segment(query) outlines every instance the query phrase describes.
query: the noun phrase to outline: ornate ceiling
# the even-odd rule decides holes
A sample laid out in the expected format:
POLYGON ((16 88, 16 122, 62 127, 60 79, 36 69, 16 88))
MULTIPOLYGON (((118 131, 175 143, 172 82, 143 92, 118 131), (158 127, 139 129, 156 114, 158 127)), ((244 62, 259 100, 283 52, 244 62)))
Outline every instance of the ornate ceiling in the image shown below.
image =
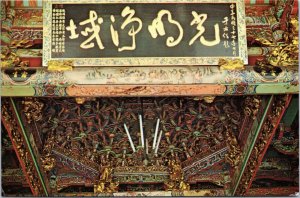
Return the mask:
MULTIPOLYGON (((87 100, 82 98, 47 98, 43 99, 33 98, 28 98, 18 101, 18 106, 24 110, 23 118, 26 125, 35 131, 37 149, 40 153, 43 166, 50 174, 51 170, 65 169, 65 173, 72 172, 95 183, 104 167, 110 167, 114 169, 114 180, 125 183, 134 182, 156 183, 159 181, 165 184, 169 179, 170 160, 182 164, 183 173, 186 181, 201 170, 205 171, 219 163, 222 172, 229 171, 229 166, 224 165, 224 158, 228 151, 226 139, 236 137, 239 132, 243 115, 239 110, 245 105, 243 98, 229 97, 205 98, 205 100, 198 98, 186 98, 171 97, 167 98, 91 98, 87 100), (141 177, 137 175, 129 177, 124 173, 129 172, 137 173, 150 171, 158 172, 154 179, 149 176, 141 177), (162 133, 156 154, 153 145, 158 118, 159 122, 157 137, 157 144, 159 137, 158 133, 162 133), (142 115, 143 132, 145 142, 142 148, 139 115, 142 115), (136 152, 132 149, 123 124, 126 124, 136 152), (203 161, 204 157, 210 158, 203 161)), ((215 182, 223 183, 222 178, 215 182)))

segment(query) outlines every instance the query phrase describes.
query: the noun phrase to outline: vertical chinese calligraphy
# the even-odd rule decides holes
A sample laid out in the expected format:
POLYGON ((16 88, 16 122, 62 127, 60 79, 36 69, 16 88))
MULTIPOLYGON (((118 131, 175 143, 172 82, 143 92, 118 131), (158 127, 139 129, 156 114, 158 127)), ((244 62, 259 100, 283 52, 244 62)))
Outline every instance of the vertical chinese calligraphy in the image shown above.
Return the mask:
POLYGON ((58 8, 54 8, 52 12, 52 52, 55 53, 64 53, 65 51, 65 9, 57 7, 58 8))
POLYGON ((223 46, 226 48, 230 48, 229 43, 229 38, 228 31, 229 33, 228 22, 229 20, 227 16, 226 16, 222 22, 223 24, 223 32, 222 36, 223 38, 223 46))
POLYGON ((235 4, 231 4, 230 7, 231 14, 230 12, 231 20, 231 27, 232 25, 231 37, 232 41, 231 39, 232 52, 233 56, 236 56, 237 52, 235 51, 237 51, 236 44, 236 29, 237 31, 236 25, 235 8, 235 4))

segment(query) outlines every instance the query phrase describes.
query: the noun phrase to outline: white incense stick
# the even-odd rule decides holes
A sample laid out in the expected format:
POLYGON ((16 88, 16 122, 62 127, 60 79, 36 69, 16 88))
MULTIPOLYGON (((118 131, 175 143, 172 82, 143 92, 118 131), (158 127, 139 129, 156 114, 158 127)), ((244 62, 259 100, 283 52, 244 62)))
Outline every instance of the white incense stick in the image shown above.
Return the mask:
POLYGON ((142 117, 143 116, 139 115, 139 122, 140 126, 141 140, 142 146, 144 149, 144 137, 143 128, 142 117))
POLYGON ((160 142, 162 136, 162 132, 164 131, 161 130, 158 138, 158 142, 157 142, 155 150, 155 154, 157 154, 160 142))
POLYGON ((124 122, 124 127, 128 137, 131 147, 134 153, 135 152, 136 152, 135 148, 130 135, 127 127, 125 123, 124 122))
POLYGON ((148 156, 148 151, 149 143, 147 137, 146 139, 146 153, 148 156))
POLYGON ((155 149, 156 143, 158 132, 159 125, 160 121, 160 119, 158 119, 157 122, 154 136, 153 144, 152 149, 155 149))

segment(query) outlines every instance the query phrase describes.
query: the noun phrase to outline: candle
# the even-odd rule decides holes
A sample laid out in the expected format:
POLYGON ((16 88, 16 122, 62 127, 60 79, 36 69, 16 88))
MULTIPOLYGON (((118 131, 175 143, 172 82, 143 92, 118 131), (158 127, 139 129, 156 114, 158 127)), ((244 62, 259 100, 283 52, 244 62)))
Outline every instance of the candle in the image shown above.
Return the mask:
POLYGON ((128 137, 131 147, 134 153, 135 152, 136 152, 135 148, 130 135, 127 127, 125 123, 124 122, 124 127, 128 137))
POLYGON ((161 130, 158 138, 158 142, 157 142, 155 150, 155 154, 157 154, 160 142, 162 136, 162 132, 164 131, 161 130))
POLYGON ((160 119, 158 119, 157 122, 154 136, 153 144, 152 149, 155 149, 157 136, 158 135, 158 131, 160 119))
POLYGON ((143 130, 142 117, 143 116, 139 115, 139 122, 140 126, 141 138, 142 147, 144 148, 144 135, 143 130))

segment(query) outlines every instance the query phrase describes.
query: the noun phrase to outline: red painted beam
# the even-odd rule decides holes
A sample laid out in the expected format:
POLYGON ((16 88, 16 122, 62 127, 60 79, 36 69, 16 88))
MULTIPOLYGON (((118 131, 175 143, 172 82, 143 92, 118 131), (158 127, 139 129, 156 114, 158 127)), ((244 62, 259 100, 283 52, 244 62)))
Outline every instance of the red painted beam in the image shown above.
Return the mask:
MULTIPOLYGON (((19 152, 18 153, 18 148, 12 135, 12 128, 11 124, 7 121, 6 120, 2 112, 1 117, 1 119, 4 126, 12 143, 13 148, 15 152, 19 162, 24 175, 29 186, 33 195, 34 196, 38 196, 38 192, 34 190, 33 186, 31 184, 29 177, 27 173, 25 164, 22 159, 19 152)), ((3 110, 3 107, 2 108, 3 110)))
POLYGON ((246 195, 249 190, 252 184, 253 180, 254 180, 260 165, 267 150, 268 149, 271 142, 279 125, 282 118, 286 110, 287 109, 292 97, 292 95, 288 95, 288 99, 286 101, 284 108, 281 113, 274 127, 270 137, 264 148, 264 149, 261 155, 259 156, 257 165, 255 170, 254 171, 250 181, 249 182, 248 186, 246 190, 246 195))

